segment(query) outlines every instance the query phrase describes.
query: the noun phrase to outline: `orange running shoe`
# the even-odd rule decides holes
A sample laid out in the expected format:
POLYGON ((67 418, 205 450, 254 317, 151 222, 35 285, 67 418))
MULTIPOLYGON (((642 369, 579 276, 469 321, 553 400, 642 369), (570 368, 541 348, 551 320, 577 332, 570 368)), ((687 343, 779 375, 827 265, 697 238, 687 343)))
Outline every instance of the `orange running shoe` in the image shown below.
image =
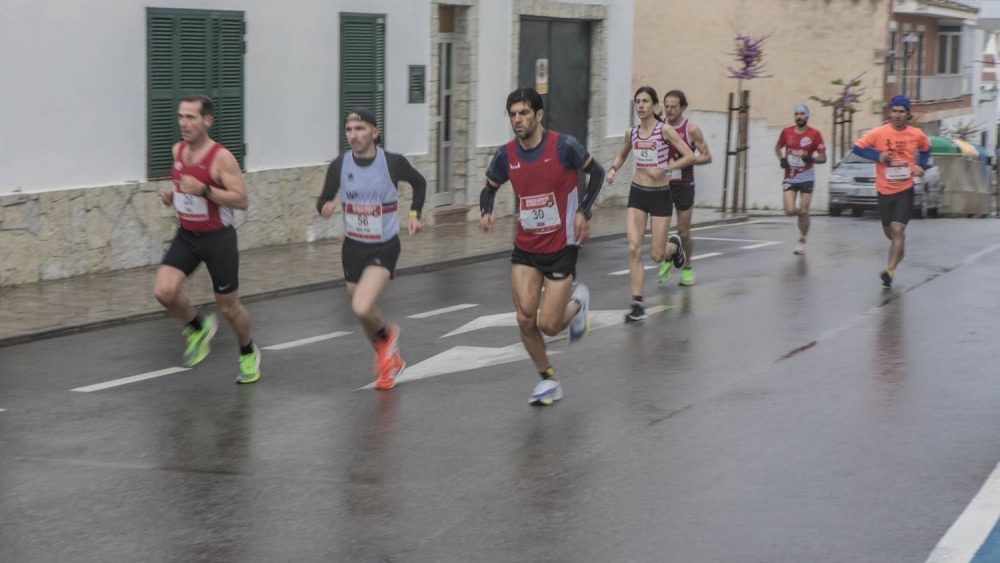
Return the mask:
POLYGON ((374 389, 383 390, 392 389, 395 385, 395 379, 402 372, 405 367, 405 363, 398 352, 396 352, 379 365, 378 375, 373 385, 374 389))

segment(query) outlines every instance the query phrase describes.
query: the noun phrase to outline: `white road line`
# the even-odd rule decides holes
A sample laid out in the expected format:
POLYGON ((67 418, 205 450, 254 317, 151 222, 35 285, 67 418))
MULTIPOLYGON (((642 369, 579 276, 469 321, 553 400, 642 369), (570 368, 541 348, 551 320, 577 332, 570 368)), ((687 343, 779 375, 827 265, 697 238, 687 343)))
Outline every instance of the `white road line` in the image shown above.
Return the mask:
POLYGON ((338 332, 329 333, 301 339, 284 343, 263 347, 262 350, 282 350, 336 338, 351 334, 351 332, 337 331, 338 332))
POLYGON ((0 412, 4 412, 7 410, 5 409, 0 409, 0 412))
POLYGON ((471 308, 479 306, 476 304, 460 304, 458 305, 452 306, 421 313, 408 316, 405 318, 422 319, 438 315, 471 308))
POLYGON ((735 242, 760 243, 777 243, 780 241, 771 241, 755 239, 747 239, 727 238, 705 237, 692 237, 696 240, 707 240, 714 241, 735 242))
POLYGON ((782 242, 774 241, 770 241, 768 242, 764 242, 757 244, 740 247, 742 249, 747 249, 745 250, 753 249, 762 248, 779 244, 782 242))
POLYGON ((940 540, 927 559, 927 563, 963 563, 971 561, 992 530, 1000 513, 1000 464, 998 464, 985 483, 959 517, 940 540))
POLYGON ((154 378, 181 372, 187 371, 191 368, 177 367, 172 367, 164 369, 101 383, 72 389, 71 391, 85 393, 93 392, 154 378))
POLYGON ((725 254, 721 252, 712 252, 710 253, 700 254, 696 255, 689 260, 693 261, 701 259, 713 257, 725 254))

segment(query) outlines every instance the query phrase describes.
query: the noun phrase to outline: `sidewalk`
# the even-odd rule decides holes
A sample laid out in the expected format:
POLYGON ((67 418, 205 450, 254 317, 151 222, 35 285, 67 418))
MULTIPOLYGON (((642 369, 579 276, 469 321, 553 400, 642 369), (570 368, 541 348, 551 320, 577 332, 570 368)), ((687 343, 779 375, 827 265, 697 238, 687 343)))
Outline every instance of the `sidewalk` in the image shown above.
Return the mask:
MULTIPOLYGON (((85 329, 137 320, 162 317, 166 314, 153 297, 156 265, 142 268, 30 284, 0 289, 0 346, 38 338, 55 336, 85 329)), ((326 241, 269 247, 241 252, 240 291, 244 301, 297 292, 333 287, 344 284, 340 259, 341 239, 326 241)), ((514 215, 498 218, 494 233, 482 233, 475 222, 440 225, 428 228, 415 237, 401 235, 402 251, 397 268, 398 276, 508 255, 511 251, 514 232, 514 215)), ((591 241, 624 236, 624 207, 602 207, 593 213, 591 241)), ((209 279, 205 267, 200 267, 183 288, 195 305, 214 302, 209 279)), ((694 226, 743 221, 747 217, 698 208, 694 213, 694 226)))

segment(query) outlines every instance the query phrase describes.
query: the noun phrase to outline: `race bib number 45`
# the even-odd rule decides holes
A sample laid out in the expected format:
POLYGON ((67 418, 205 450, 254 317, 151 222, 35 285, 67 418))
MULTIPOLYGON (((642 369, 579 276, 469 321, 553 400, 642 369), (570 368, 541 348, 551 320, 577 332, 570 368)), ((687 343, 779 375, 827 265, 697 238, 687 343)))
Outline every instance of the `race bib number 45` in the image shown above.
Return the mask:
POLYGON ((534 234, 544 234, 557 231, 561 225, 561 219, 554 192, 542 195, 521 197, 519 207, 519 223, 524 231, 534 234))
POLYGON ((635 147, 634 145, 636 167, 641 168, 656 168, 658 165, 658 154, 656 141, 651 140, 647 141, 640 140, 635 142, 635 147))
POLYGON ((382 205, 378 203, 372 204, 346 203, 344 208, 345 224, 345 233, 349 238, 364 240, 380 240, 382 236, 382 205))

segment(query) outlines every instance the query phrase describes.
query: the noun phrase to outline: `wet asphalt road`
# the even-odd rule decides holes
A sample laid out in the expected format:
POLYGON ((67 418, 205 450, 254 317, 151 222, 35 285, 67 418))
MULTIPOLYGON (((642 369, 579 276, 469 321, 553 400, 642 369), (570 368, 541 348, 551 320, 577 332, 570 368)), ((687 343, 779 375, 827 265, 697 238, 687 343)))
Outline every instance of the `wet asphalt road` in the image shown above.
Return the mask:
POLYGON ((895 288, 885 291, 877 280, 888 247, 876 219, 816 218, 807 256, 792 256, 795 226, 784 218, 697 231, 696 254, 721 253, 695 261, 698 285, 658 287, 649 271, 646 300, 665 309, 639 324, 619 323, 629 300, 628 277, 608 274, 627 267, 624 238, 586 246, 578 270, 592 291, 595 331, 579 346, 554 341, 552 359, 567 396, 552 408, 531 408, 526 400, 537 379, 530 363, 504 348, 518 343, 517 330, 500 315, 494 325, 443 337, 480 317, 511 313, 508 260, 503 259, 395 279, 382 305, 402 329, 401 348, 412 378, 389 393, 360 389, 371 381, 372 353, 350 314, 341 288, 250 303, 257 343, 263 347, 341 331, 351 334, 281 350, 264 350, 262 380, 251 386, 235 386, 236 346, 227 326, 220 329, 211 357, 192 370, 86 393, 70 390, 179 365, 182 342, 176 324, 164 318, 0 349, 0 503, 0 561, 628 561, 731 562, 818 561, 870 562, 923 561, 1000 460, 1000 379, 997 375, 1000 289, 1000 221, 992 220, 914 220, 895 288), (460 304, 477 305, 416 320, 406 316, 460 304), (502 363, 462 370, 488 356, 502 363))

